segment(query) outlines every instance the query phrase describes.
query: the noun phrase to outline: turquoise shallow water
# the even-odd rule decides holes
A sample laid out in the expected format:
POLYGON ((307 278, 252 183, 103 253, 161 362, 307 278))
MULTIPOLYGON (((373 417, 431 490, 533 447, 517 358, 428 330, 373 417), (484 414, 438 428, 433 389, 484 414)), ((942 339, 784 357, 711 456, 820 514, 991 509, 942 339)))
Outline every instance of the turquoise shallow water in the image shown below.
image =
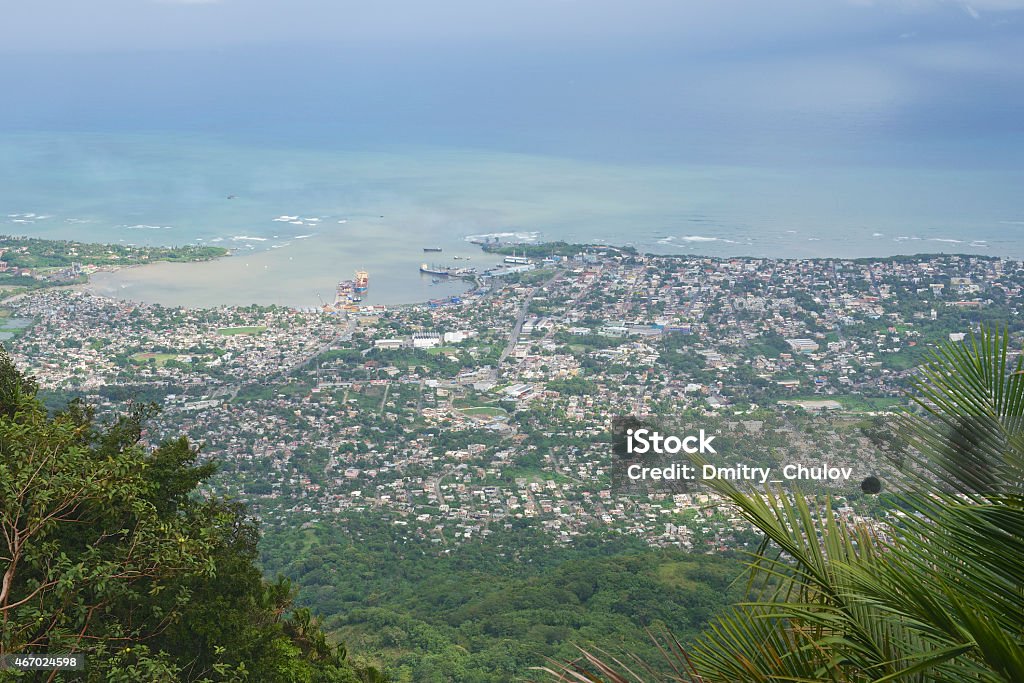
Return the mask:
POLYGON ((610 163, 469 149, 398 147, 369 150, 292 148, 246 145, 189 135, 41 134, 0 136, 0 232, 94 241, 163 244, 204 243, 230 247, 236 256, 214 263, 129 269, 96 278, 96 289, 108 294, 169 304, 199 305, 273 303, 306 306, 330 296, 336 281, 363 267, 371 272, 370 303, 396 303, 444 296, 460 289, 457 285, 438 285, 418 274, 424 246, 441 246, 446 251, 427 260, 450 263, 457 254, 479 267, 495 262, 466 241, 473 236, 500 235, 507 239, 552 240, 630 244, 644 251, 782 257, 851 257, 946 251, 1024 257, 1024 171, 890 167, 743 167, 610 163))

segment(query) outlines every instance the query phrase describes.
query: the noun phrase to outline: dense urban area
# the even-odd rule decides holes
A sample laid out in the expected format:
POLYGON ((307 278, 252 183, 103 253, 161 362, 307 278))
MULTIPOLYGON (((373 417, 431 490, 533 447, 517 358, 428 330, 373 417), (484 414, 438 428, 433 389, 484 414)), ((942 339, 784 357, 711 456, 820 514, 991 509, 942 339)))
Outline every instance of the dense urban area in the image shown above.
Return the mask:
MULTIPOLYGON (((0 337, 20 366, 36 378, 54 407, 79 396, 97 407, 100 414, 129 400, 160 405, 145 436, 152 444, 184 431, 219 468, 206 491, 246 501, 264 529, 264 566, 303 579, 303 600, 336 620, 328 623, 347 639, 381 649, 448 650, 406 640, 416 629, 392 614, 350 611, 358 596, 329 596, 326 586, 357 588, 339 548, 401 547, 395 565, 419 554, 442 564, 472 552, 488 554, 483 564, 511 559, 543 565, 555 550, 595 563, 601 547, 693 550, 693 558, 755 549, 760 537, 697 482, 624 482, 613 433, 614 419, 629 416, 656 424, 665 432, 715 434, 715 466, 849 470, 849 477, 804 477, 802 488, 833 493, 841 515, 868 523, 889 513, 879 499, 862 493, 865 477, 884 478, 890 466, 871 438, 871 429, 884 429, 887 411, 907 405, 912 371, 940 341, 965 341, 984 324, 1009 325, 1018 334, 1024 266, 1018 261, 978 256, 936 255, 871 259, 780 260, 649 255, 608 247, 533 244, 515 268, 496 276, 472 276, 464 296, 399 307, 365 305, 345 311, 254 306, 193 310, 107 299, 69 282, 84 267, 74 260, 37 273, 24 266, 30 249, 7 241, 0 249, 0 272, 16 272, 0 305, 0 337), (386 641, 388 627, 404 634, 386 641)), ((727 586, 727 569, 695 559, 705 584, 727 586)), ((682 582, 690 569, 662 558, 653 563, 682 582)), ((562 632, 537 637, 561 643, 562 632)), ((401 654, 391 660, 401 681, 401 654)))

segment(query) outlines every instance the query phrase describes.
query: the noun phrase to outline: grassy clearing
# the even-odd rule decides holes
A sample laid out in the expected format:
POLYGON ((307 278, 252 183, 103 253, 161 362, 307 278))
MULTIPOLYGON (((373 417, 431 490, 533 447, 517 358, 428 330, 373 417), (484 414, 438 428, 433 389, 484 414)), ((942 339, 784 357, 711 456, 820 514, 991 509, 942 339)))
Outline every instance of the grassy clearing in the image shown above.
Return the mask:
POLYGON ((441 346, 437 347, 426 349, 426 354, 434 356, 452 353, 457 353, 458 349, 454 347, 448 346, 441 346))
POLYGON ((508 415, 508 412, 503 408, 492 406, 477 406, 460 409, 460 412, 468 416, 479 417, 503 417, 508 415))
POLYGON ((141 364, 145 364, 149 362, 149 360, 154 360, 157 366, 163 367, 168 361, 178 359, 178 354, 150 352, 139 352, 131 356, 131 361, 141 364))
POLYGON ((656 570, 656 576, 659 582, 675 590, 692 590, 699 586, 699 582, 690 577, 690 573, 695 569, 699 569, 700 565, 696 562, 684 561, 670 562, 659 565, 656 570))
POLYGON ((267 327, 265 326, 242 326, 238 327, 227 327, 218 329, 218 334, 225 336, 252 335, 256 335, 266 331, 267 327))

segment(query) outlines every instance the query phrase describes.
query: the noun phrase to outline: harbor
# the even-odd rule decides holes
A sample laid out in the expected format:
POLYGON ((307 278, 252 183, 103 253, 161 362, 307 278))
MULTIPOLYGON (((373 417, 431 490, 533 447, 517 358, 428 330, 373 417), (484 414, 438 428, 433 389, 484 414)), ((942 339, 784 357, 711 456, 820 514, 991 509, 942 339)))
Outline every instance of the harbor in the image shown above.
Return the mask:
MULTIPOLYGON (((459 277, 427 276, 418 270, 423 258, 423 247, 415 239, 390 240, 385 249, 381 234, 389 228, 386 219, 350 219, 343 227, 332 232, 325 231, 309 239, 295 240, 279 248, 236 249, 231 256, 203 263, 156 263, 93 274, 85 288, 105 296, 170 306, 213 308, 223 305, 279 305, 310 311, 321 310, 325 304, 338 307, 413 304, 464 294, 472 285, 459 277), (357 293, 357 271, 365 272, 365 280, 357 293)), ((461 256, 463 261, 483 259, 479 247, 458 236, 443 240, 445 259, 461 256)), ((488 263, 500 262, 500 257, 485 255, 488 263)))
POLYGON ((442 277, 467 277, 475 275, 477 272, 476 268, 464 267, 459 268, 447 266, 433 265, 424 262, 420 266, 420 272, 427 275, 442 277))

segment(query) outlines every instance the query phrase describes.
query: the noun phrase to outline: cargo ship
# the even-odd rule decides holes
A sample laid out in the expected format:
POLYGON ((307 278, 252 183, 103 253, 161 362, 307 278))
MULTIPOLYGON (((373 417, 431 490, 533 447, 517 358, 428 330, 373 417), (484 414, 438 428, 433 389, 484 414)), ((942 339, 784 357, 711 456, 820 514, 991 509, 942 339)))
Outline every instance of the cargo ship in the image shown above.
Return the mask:
POLYGON ((476 273, 476 269, 472 268, 457 268, 446 266, 430 265, 422 263, 419 270, 422 274, 445 277, 454 277, 469 276, 476 273))
POLYGON ((447 277, 453 275, 454 273, 453 269, 448 267, 429 265, 426 262, 420 265, 420 272, 424 274, 447 277))
POLYGON ((341 304, 350 301, 354 294, 352 281, 346 280, 338 283, 336 290, 335 304, 341 304))
POLYGON ((355 273, 355 278, 351 280, 344 280, 338 283, 336 289, 335 306, 355 302, 360 302, 364 299, 360 295, 366 292, 368 288, 368 272, 360 270, 355 273))
POLYGON ((357 293, 365 293, 368 288, 368 272, 364 270, 359 270, 355 272, 354 291, 357 293))

